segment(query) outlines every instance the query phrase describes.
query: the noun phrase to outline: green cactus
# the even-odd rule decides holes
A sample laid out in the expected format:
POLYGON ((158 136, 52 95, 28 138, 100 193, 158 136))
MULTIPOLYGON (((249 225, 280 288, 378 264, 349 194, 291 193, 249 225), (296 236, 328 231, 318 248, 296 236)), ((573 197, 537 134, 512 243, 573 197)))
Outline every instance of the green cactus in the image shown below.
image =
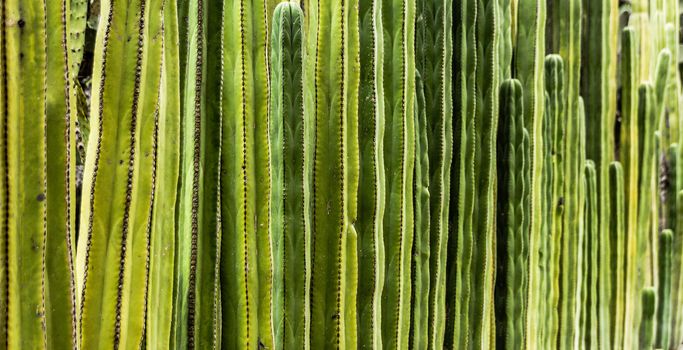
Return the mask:
POLYGON ((657 319, 656 338, 655 344, 657 348, 665 348, 669 347, 670 340, 671 312, 672 274, 673 236, 673 231, 666 229, 661 232, 659 237, 658 284, 657 288, 659 304, 657 308, 656 321, 657 319))
POLYGON ((302 65, 303 61, 303 13, 298 4, 291 2, 282 2, 275 8, 270 46, 271 100, 270 137, 272 180, 271 200, 274 262, 273 320, 275 327, 275 348, 307 348, 310 334, 310 327, 307 316, 310 311, 308 295, 310 288, 310 223, 307 188, 310 180, 303 171, 311 165, 305 163, 305 153, 309 151, 311 146, 305 136, 307 132, 303 109, 302 65))
MULTIPOLYGON (((656 119, 656 103, 653 85, 645 83, 639 87, 638 96, 638 129, 641 142, 639 155, 640 165, 639 174, 641 174, 639 184, 638 220, 637 224, 635 281, 635 288, 644 281, 650 281, 651 277, 648 272, 651 268, 649 264, 649 251, 648 243, 650 239, 651 225, 651 199, 655 164, 654 153, 654 135, 656 119)), ((627 325, 632 332, 639 328, 641 319, 636 316, 632 323, 627 325)), ((636 305, 636 315, 641 315, 640 306, 636 305)), ((640 344, 636 337, 631 344, 640 344)), ((629 349, 633 346, 625 343, 629 349)), ((629 329, 624 331, 628 333, 629 329)))
MULTIPOLYGON (((626 256, 636 256, 637 249, 638 205, 639 190, 640 148, 638 117, 638 89, 639 79, 637 69, 638 65, 637 44, 637 36, 634 28, 628 26, 622 31, 621 80, 622 87, 621 110, 620 160, 624 169, 624 182, 626 190, 625 202, 626 208, 626 256)), ((640 302, 638 283, 636 278, 637 264, 637 259, 627 259, 625 270, 625 298, 623 343, 616 340, 614 344, 623 344, 624 348, 630 349, 634 343, 633 337, 636 333, 634 329, 637 312, 637 306, 640 302)))
MULTIPOLYGON (((209 16, 216 16, 214 31, 210 29, 206 34, 220 32, 220 53, 206 54, 217 61, 206 68, 225 67, 218 78, 207 73, 207 78, 219 80, 222 84, 221 90, 222 98, 220 104, 209 107, 226 115, 221 122, 220 134, 212 137, 212 142, 218 140, 220 144, 220 220, 220 294, 222 322, 220 346, 227 349, 264 347, 271 348, 275 347, 273 318, 273 238, 271 209, 272 171, 270 164, 271 149, 269 143, 269 92, 268 55, 267 48, 270 13, 266 13, 266 0, 235 1, 231 0, 223 3, 223 9, 206 9, 209 16)), ((214 240, 213 246, 217 245, 210 226, 204 230, 207 242, 214 240)), ((207 280, 206 289, 213 291, 214 285, 207 280)), ((213 306, 213 298, 204 297, 197 294, 199 300, 209 299, 213 306)), ((200 332, 203 325, 197 322, 200 332)), ((190 57, 195 50, 190 47, 190 57)), ((187 110, 198 106, 186 106, 187 110)), ((206 43, 210 45, 214 42, 210 40, 206 43)))
POLYGON ((382 1, 373 0, 359 2, 360 30, 360 71, 359 126, 360 168, 358 226, 359 243, 358 248, 358 348, 379 348, 381 344, 381 309, 385 270, 383 228, 383 221, 386 193, 384 161, 384 145, 383 141, 385 132, 383 69, 384 65, 382 13, 382 1))
POLYGON ((315 143, 313 150, 314 167, 312 176, 312 281, 310 298, 311 308, 311 325, 316 325, 316 330, 311 332, 311 349, 332 347, 343 348, 356 348, 356 325, 357 255, 355 222, 357 214, 356 196, 358 188, 359 164, 359 153, 357 141, 358 126, 359 40, 357 36, 359 25, 357 16, 352 10, 359 6, 356 0, 310 2, 305 9, 310 16, 307 28, 317 28, 316 35, 306 36, 306 42, 312 41, 309 60, 314 66, 314 72, 305 75, 304 85, 315 87, 315 95, 309 110, 305 104, 305 113, 311 113, 314 121, 315 143))
POLYGON ((444 344, 445 323, 446 266, 448 239, 448 218, 450 206, 450 181, 453 150, 453 127, 452 83, 450 78, 452 74, 451 62, 453 55, 453 5, 451 1, 437 0, 418 0, 417 26, 418 30, 416 44, 416 66, 423 79, 427 129, 429 172, 429 203, 430 221, 429 246, 431 253, 429 257, 429 294, 427 341, 430 349, 440 349, 444 344))
POLYGON ((148 286, 152 205, 156 189, 156 146, 158 142, 158 115, 162 46, 162 20, 155 14, 161 11, 162 1, 142 1, 133 3, 103 2, 102 10, 106 15, 100 23, 96 45, 98 55, 95 59, 90 126, 93 135, 89 138, 88 153, 93 156, 86 159, 85 176, 78 247, 78 285, 80 300, 80 323, 79 348, 120 347, 138 347, 144 340, 146 311, 148 300, 146 292, 148 286), (135 40, 124 41, 111 38, 118 33, 126 33, 135 40), (128 10, 136 12, 132 20, 125 15, 128 10))
POLYGON ((551 161, 549 165, 552 169, 550 209, 551 217, 551 234, 548 238, 549 254, 548 289, 549 299, 547 308, 549 321, 543 346, 553 346, 556 342, 559 330, 560 275, 560 266, 562 234, 564 227, 565 196, 564 191, 564 180, 566 156, 564 143, 566 139, 565 110, 566 102, 564 98, 564 66, 562 58, 558 55, 548 55, 545 61, 545 85, 548 103, 545 113, 550 125, 550 136, 547 140, 551 148, 551 161))
POLYGON ((455 237, 448 241, 446 310, 447 314, 444 346, 449 349, 459 349, 468 347, 470 331, 470 305, 472 290, 471 273, 474 243, 473 229, 474 225, 474 213, 476 189, 475 185, 476 177, 475 155, 477 144, 477 135, 475 129, 476 91, 477 50, 468 49, 477 43, 477 4, 469 1, 460 1, 454 9, 454 46, 455 78, 454 89, 455 93, 454 104, 454 140, 458 146, 454 147, 453 168, 451 175, 451 196, 450 225, 455 237))
POLYGON ((609 239, 610 245, 610 266, 609 275, 611 279, 611 288, 609 309, 612 316, 611 330, 612 342, 615 347, 623 345, 624 327, 624 316, 626 304, 626 290, 625 283, 627 254, 625 221, 625 207, 624 198, 625 194, 624 183, 624 173, 620 162, 613 162, 610 164, 609 179, 610 188, 609 191, 610 197, 609 201, 610 207, 610 234, 609 239))
POLYGON ((602 246, 600 237, 598 196, 597 173, 596 167, 592 160, 587 160, 584 171, 585 195, 584 219, 581 237, 583 244, 583 290, 586 294, 581 296, 583 302, 581 318, 585 321, 581 342, 585 348, 598 348, 601 339, 599 333, 601 326, 599 316, 600 297, 599 290, 610 285, 601 280, 599 272, 604 254, 601 250, 602 246))
POLYGON ((641 317, 642 321, 640 324, 639 335, 639 349, 653 349, 655 338, 656 316, 657 300, 655 290, 653 287, 645 287, 641 293, 641 305, 642 313, 641 317))
POLYGON ((170 348, 173 334, 172 329, 175 288, 168 288, 174 285, 174 260, 176 256, 177 229, 175 221, 177 208, 180 153, 180 124, 181 116, 180 103, 179 64, 178 47, 170 44, 178 41, 177 9, 174 2, 168 2, 163 4, 163 63, 161 69, 157 120, 155 126, 158 130, 156 153, 156 187, 152 212, 150 241, 149 278, 147 289, 147 306, 145 330, 146 348, 170 348))
POLYGON ((524 281, 527 275, 527 263, 525 253, 527 243, 528 215, 526 203, 530 186, 529 179, 525 172, 528 168, 529 155, 528 134, 524 126, 524 114, 522 84, 516 80, 505 80, 501 86, 500 99, 500 123, 497 139, 497 165, 497 180, 499 184, 497 194, 497 238, 497 269, 498 277, 496 281, 496 342, 508 349, 522 348, 525 341, 525 313, 526 293, 524 287, 524 281))
POLYGON ((544 219, 543 199, 546 195, 542 181, 545 173, 552 165, 545 161, 544 150, 547 146, 544 137, 544 117, 545 97, 544 78, 546 2, 542 0, 517 0, 514 8, 513 21, 518 25, 513 25, 514 70, 517 79, 519 79, 525 92, 524 97, 525 113, 525 127, 529 131, 531 146, 531 158, 530 167, 531 187, 529 193, 531 198, 530 209, 529 264, 528 313, 525 326, 527 335, 526 347, 531 348, 544 343, 547 323, 542 321, 546 316, 545 278, 548 274, 543 272, 547 263, 543 262, 548 253, 547 236, 543 232, 544 219))
POLYGON ((410 342, 410 349, 427 349, 428 345, 428 328, 429 312, 430 268, 429 263, 430 253, 430 227, 429 184, 428 130, 425 107, 425 98, 423 90, 423 83, 420 74, 416 70, 415 127, 415 149, 414 208, 415 233, 412 251, 412 282, 410 342))

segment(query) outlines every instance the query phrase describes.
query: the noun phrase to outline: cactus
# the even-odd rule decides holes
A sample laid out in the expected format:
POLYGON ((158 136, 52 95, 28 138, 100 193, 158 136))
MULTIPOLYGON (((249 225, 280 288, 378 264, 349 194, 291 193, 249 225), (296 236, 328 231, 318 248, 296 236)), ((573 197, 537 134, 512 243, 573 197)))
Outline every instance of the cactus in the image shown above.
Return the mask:
POLYGON ((303 14, 299 6, 292 2, 282 2, 275 8, 270 46, 271 100, 270 134, 272 181, 271 201, 273 237, 274 267, 273 315, 275 331, 275 348, 306 348, 310 334, 310 327, 307 316, 311 309, 307 297, 310 287, 310 221, 306 190, 310 180, 304 173, 304 169, 310 165, 305 162, 306 154, 311 146, 305 137, 308 126, 304 120, 302 74, 301 68, 303 60, 303 14))
POLYGON ((657 348, 668 348, 670 337, 671 312, 672 274, 673 233, 670 229, 666 229, 660 233, 659 242, 659 250, 658 271, 659 275, 658 282, 658 297, 659 303, 656 316, 657 323, 655 344, 657 348))
POLYGON ((641 317, 642 321, 640 325, 639 336, 639 349, 653 349, 655 338, 655 329, 656 321, 655 316, 657 305, 657 300, 655 290, 653 287, 647 287, 642 290, 641 294, 642 306, 641 304, 642 313, 641 317))
POLYGON ((385 208, 385 197, 384 140, 385 130, 383 68, 384 54, 383 50, 382 1, 373 0, 359 2, 360 34, 360 78, 359 119, 360 175, 358 199, 359 203, 358 220, 358 299, 358 348, 379 348, 381 343, 381 309, 385 264, 384 257, 383 220, 385 208))
POLYGON ((410 342, 410 349, 425 349, 429 346, 427 341, 429 312, 430 268, 429 264, 430 250, 430 239, 429 168, 427 125, 423 87, 421 76, 418 72, 416 76, 415 121, 415 151, 414 210, 415 234, 413 243, 412 262, 412 282, 410 342))
POLYGON ((615 347, 623 345, 624 327, 624 318, 625 308, 627 304, 625 282, 627 256, 625 220, 625 207, 624 198, 625 194, 624 185, 624 173, 620 162, 613 162, 610 164, 609 181, 610 187, 609 191, 610 197, 610 234, 609 238, 610 244, 610 264, 611 288, 609 310, 612 317, 611 329, 612 343, 615 347))
POLYGON ((100 48, 94 69, 93 100, 91 107, 91 129, 94 135, 89 139, 88 152, 93 155, 86 160, 85 176, 78 247, 78 286, 80 297, 80 323, 79 346, 83 348, 140 346, 144 338, 144 327, 148 300, 146 296, 149 269, 151 209, 156 188, 156 146, 158 138, 158 106, 162 44, 161 35, 161 19, 156 15, 162 7, 162 1, 145 1, 128 4, 104 2, 102 7, 107 18, 100 22, 96 47, 100 48), (127 32, 136 39, 124 42, 111 38, 111 33, 127 32), (132 22, 124 15, 128 9, 136 11, 136 16, 132 22))
POLYGON ((525 126, 529 132, 531 145, 531 160, 530 164, 531 188, 529 192, 531 198, 530 209, 529 264, 528 313, 526 327, 528 349, 543 344, 547 322, 542 322, 547 312, 541 310, 546 309, 545 286, 544 260, 549 248, 542 228, 544 224, 542 211, 544 193, 542 181, 544 174, 552 165, 546 162, 543 151, 548 146, 543 134, 545 121, 544 114, 545 100, 544 75, 546 11, 546 2, 542 0, 519 0, 513 20, 518 24, 513 27, 513 33, 514 69, 517 80, 519 79, 525 92, 524 96, 525 114, 525 126))
POLYGON ((417 32, 416 51, 416 66, 423 79, 427 129, 429 172, 429 208, 430 218, 429 249, 432 253, 429 257, 429 296, 427 337, 429 349, 440 349, 444 341, 445 321, 446 266, 448 239, 448 218, 450 206, 450 181, 453 150, 453 124, 452 86, 451 79, 452 73, 451 62, 453 55, 453 40, 452 36, 453 2, 440 0, 418 0, 417 28, 422 32, 417 32))
POLYGON ((497 156, 498 162, 497 225, 497 267, 496 294, 500 297, 496 302, 496 342, 508 349, 522 348, 525 340, 525 315, 524 308, 526 296, 524 282, 527 272, 527 262, 524 255, 527 244, 527 219, 526 205, 530 184, 525 172, 528 168, 529 156, 528 134, 524 126, 524 111, 522 87, 518 80, 507 80, 501 85, 500 102, 500 125, 497 138, 498 142, 497 156))
POLYGON ((475 132, 476 88, 477 50, 468 49, 470 45, 476 45, 477 6, 474 2, 462 1, 454 9, 454 60, 455 64, 454 103, 454 143, 453 168, 451 174, 451 197, 450 225, 455 237, 448 242, 447 271, 448 269, 446 305, 447 313, 445 339, 445 347, 452 349, 464 348, 468 346, 469 338, 469 313, 472 287, 470 279, 474 239, 472 231, 475 189, 475 175, 474 156, 477 141, 475 132))
POLYGON ((311 325, 316 325, 316 331, 311 333, 310 345, 312 349, 331 347, 344 348, 356 348, 356 319, 357 259, 355 222, 357 213, 356 197, 359 173, 357 136, 358 128, 359 39, 357 35, 359 26, 357 14, 352 11, 359 3, 354 0, 346 0, 338 2, 328 1, 312 2, 305 9, 310 16, 308 26, 317 28, 316 34, 305 37, 314 49, 308 57, 316 70, 310 75, 305 75, 304 85, 315 87, 315 95, 310 109, 304 107, 305 113, 311 113, 314 121, 315 144, 313 148, 312 201, 312 280, 310 297, 311 309, 311 325))
POLYGON ((596 165, 589 159, 584 167, 585 191, 586 195, 585 199, 583 231, 582 237, 584 241, 583 246, 584 282, 583 289, 585 293, 582 297, 583 303, 581 316, 585 321, 581 342, 585 348, 598 348, 601 340, 599 332, 602 325, 599 319, 600 296, 598 289, 609 287, 609 283, 601 280, 599 273, 605 253, 600 250, 602 243, 600 238, 599 217, 597 174, 596 165))
POLYGON ((158 129, 157 144, 155 148, 157 173, 155 183, 156 187, 152 212, 150 240, 149 279, 147 289, 147 297, 148 301, 145 326, 146 348, 171 348, 174 299, 174 288, 168 288, 174 285, 174 268, 168 268, 174 266, 175 252, 178 231, 176 225, 177 208, 180 153, 180 122, 181 114, 180 105, 179 60, 178 47, 170 44, 178 41, 177 9, 174 2, 166 2, 163 6, 163 46, 157 121, 155 125, 158 129))

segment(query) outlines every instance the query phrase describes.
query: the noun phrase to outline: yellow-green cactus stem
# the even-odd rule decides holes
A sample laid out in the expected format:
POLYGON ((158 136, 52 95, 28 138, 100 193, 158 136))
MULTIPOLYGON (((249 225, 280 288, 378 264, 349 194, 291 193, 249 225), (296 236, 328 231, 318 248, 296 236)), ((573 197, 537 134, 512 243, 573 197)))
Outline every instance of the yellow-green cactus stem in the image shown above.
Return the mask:
POLYGON ((610 207, 610 231, 609 240, 611 245, 610 250, 610 275, 612 280, 611 289, 610 312, 612 316, 611 320, 612 342, 615 346, 622 346, 624 333, 624 316, 626 304, 626 293, 625 283, 627 254, 626 238, 626 211, 624 199, 625 195, 624 180, 624 172, 620 162, 611 162, 609 171, 610 197, 609 201, 610 207))
POLYGON ((314 71, 305 74, 304 85, 312 88, 313 96, 309 96, 306 112, 312 116, 315 139, 313 150, 312 199, 312 240, 311 325, 316 327, 311 332, 310 348, 314 349, 329 348, 357 348, 357 323, 356 300, 357 282, 357 232, 356 228, 359 167, 358 124, 359 56, 359 37, 358 0, 331 1, 308 2, 304 8, 308 17, 307 33, 316 33, 306 37, 307 45, 306 59, 314 71))

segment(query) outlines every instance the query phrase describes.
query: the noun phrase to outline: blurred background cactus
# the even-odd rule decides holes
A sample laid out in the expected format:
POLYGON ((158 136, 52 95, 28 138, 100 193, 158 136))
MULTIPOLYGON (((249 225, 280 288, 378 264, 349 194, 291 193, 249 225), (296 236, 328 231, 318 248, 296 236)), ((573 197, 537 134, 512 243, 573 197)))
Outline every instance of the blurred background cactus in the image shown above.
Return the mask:
POLYGON ((125 0, 0 0, 0 349, 683 349, 683 142, 681 30, 679 0, 125 0))

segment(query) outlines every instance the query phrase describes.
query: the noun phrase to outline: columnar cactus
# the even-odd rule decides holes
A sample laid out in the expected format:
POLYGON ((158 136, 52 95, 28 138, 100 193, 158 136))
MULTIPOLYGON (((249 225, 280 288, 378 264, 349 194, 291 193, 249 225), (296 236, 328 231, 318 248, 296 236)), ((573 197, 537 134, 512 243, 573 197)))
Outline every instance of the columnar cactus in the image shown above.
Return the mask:
POLYGON ((526 298, 525 281, 528 267, 525 255, 528 227, 524 224, 528 222, 526 200, 531 187, 525 172, 528 168, 530 150, 528 146, 528 133, 524 126, 524 118, 523 95, 521 83, 516 80, 507 80, 501 85, 500 106, 500 125, 497 138, 498 175, 497 212, 496 224, 497 228, 497 267, 496 294, 500 297, 496 301, 496 342, 502 344, 508 349, 522 348, 525 341, 525 311, 523 306, 526 298))
POLYGON ((385 263, 383 224, 385 208, 386 188, 384 162, 384 145, 385 125, 384 102, 384 33, 382 23, 382 1, 375 0, 359 2, 360 36, 360 62, 359 117, 360 177, 358 199, 358 267, 358 348, 377 348, 381 346, 382 296, 384 283, 385 263))
POLYGON ((450 220, 451 232, 455 233, 448 243, 447 267, 448 271, 446 304, 447 314, 445 338, 445 346, 450 349, 468 348, 470 329, 470 304, 472 292, 471 273, 474 243, 474 213, 476 189, 475 185, 476 177, 475 155, 477 139, 475 128, 475 117, 477 98, 476 79, 478 51, 469 48, 477 43, 477 4, 473 1, 460 1, 454 9, 454 67, 454 146, 453 169, 451 173, 451 203, 450 220))
POLYGON ((303 13, 298 4, 291 2, 282 2, 275 8, 270 45, 271 103, 270 132, 272 181, 271 199, 274 266, 273 317, 276 349, 307 348, 310 334, 310 326, 308 316, 310 309, 308 294, 310 290, 310 221, 308 200, 310 195, 307 190, 310 182, 305 169, 310 168, 305 156, 312 146, 306 137, 309 126, 304 119, 302 66, 303 60, 303 13))
MULTIPOLYGON (((305 41, 313 43, 307 46, 307 61, 314 66, 314 71, 305 76, 304 84, 316 89, 310 107, 305 106, 305 113, 311 113, 316 142, 313 148, 312 201, 312 277, 310 297, 311 309, 311 325, 316 325, 316 331, 311 332, 310 347, 314 349, 331 347, 344 348, 355 348, 357 329, 356 322, 357 258, 357 235, 356 230, 358 178, 359 174, 358 121, 359 48, 357 2, 353 0, 325 1, 308 3, 304 8, 309 17, 308 28, 317 28, 316 34, 307 36, 305 41)), ((405 109, 412 112, 412 105, 405 109)))
MULTIPOLYGON (((210 171, 218 176, 220 215, 219 221, 207 221, 199 237, 193 238, 207 243, 202 249, 212 249, 203 253, 193 246, 192 256, 206 265, 190 266, 191 270, 205 268, 204 276, 214 276, 207 271, 214 271, 214 251, 220 248, 220 297, 216 294, 213 277, 198 286, 206 289, 188 297, 192 310, 193 298, 207 303, 204 317, 217 319, 214 297, 222 303, 221 347, 230 349, 264 347, 275 348, 272 312, 273 264, 271 214, 272 170, 270 166, 271 149, 269 139, 269 80, 267 42, 270 13, 266 13, 266 0, 237 1, 229 0, 222 3, 222 8, 200 8, 206 16, 215 16, 216 22, 209 19, 208 25, 215 23, 204 35, 219 33, 220 40, 208 40, 206 50, 219 41, 218 51, 207 51, 206 58, 217 60, 206 64, 206 78, 217 80, 221 102, 209 107, 220 123, 215 129, 201 129, 201 125, 196 125, 195 133, 208 132, 206 144, 220 144, 220 166, 210 171), (220 74, 212 74, 208 69, 221 69, 220 74)), ((198 348, 208 347, 216 330, 206 326, 212 324, 197 317, 189 317, 199 328, 196 335, 198 348)), ((187 80, 192 80, 191 73, 200 77, 202 67, 194 65, 191 58, 195 50, 190 46, 187 80)), ((202 145, 195 145, 194 168, 199 172, 201 159, 202 145)), ((185 105, 186 110, 202 111, 201 104, 185 105)), ((204 89, 200 98, 207 98, 204 89)), ((207 176, 196 174, 198 180, 207 176)), ((198 86, 196 81, 187 86, 198 86)), ((191 94, 186 94, 185 99, 191 98, 191 94)), ((207 205, 206 209, 217 210, 207 205)), ((215 4, 207 1, 206 6, 215 4)))
MULTIPOLYGON (((582 270, 583 278, 582 293, 581 297, 582 303, 581 315, 582 333, 579 343, 579 348, 599 348, 599 333, 599 310, 600 296, 598 292, 599 274, 599 264, 602 264, 600 247, 599 208, 597 199, 598 195, 597 174, 596 167, 592 160, 587 160, 584 169, 585 199, 583 230, 579 238, 583 240, 583 265, 582 270)), ((601 288, 605 281, 600 281, 601 288)))
POLYGON ((639 335, 639 342, 638 349, 653 349, 655 339, 656 315, 657 301, 655 289, 652 287, 646 287, 642 289, 641 296, 641 307, 642 313, 640 317, 642 321, 640 324, 639 335))
POLYGON ((610 298, 611 329, 612 344, 615 346, 622 346, 623 342, 624 328, 624 315, 626 304, 625 286, 626 266, 627 256, 625 220, 626 215, 624 198, 625 194, 623 168, 619 162, 612 162, 609 169, 610 219, 609 239, 610 243, 610 265, 611 287, 610 298))
POLYGON ((142 1, 130 3, 117 3, 104 1, 102 9, 105 16, 100 23, 96 45, 98 55, 95 61, 91 110, 91 135, 88 146, 89 157, 86 161, 78 250, 78 272, 77 276, 80 307, 79 316, 80 327, 79 344, 80 348, 125 347, 139 346, 144 340, 150 253, 152 205, 156 189, 158 129, 159 119, 160 67, 162 60, 161 1, 142 1), (134 40, 116 40, 115 35, 130 35, 134 40), (132 20, 127 15, 128 11, 136 13, 132 20))
POLYGON ((659 305, 657 306, 656 321, 657 323, 655 344, 657 348, 665 348, 669 347, 671 316, 671 301, 670 301, 672 290, 672 275, 673 233, 670 229, 665 229, 659 236, 658 287, 657 285, 659 305))

